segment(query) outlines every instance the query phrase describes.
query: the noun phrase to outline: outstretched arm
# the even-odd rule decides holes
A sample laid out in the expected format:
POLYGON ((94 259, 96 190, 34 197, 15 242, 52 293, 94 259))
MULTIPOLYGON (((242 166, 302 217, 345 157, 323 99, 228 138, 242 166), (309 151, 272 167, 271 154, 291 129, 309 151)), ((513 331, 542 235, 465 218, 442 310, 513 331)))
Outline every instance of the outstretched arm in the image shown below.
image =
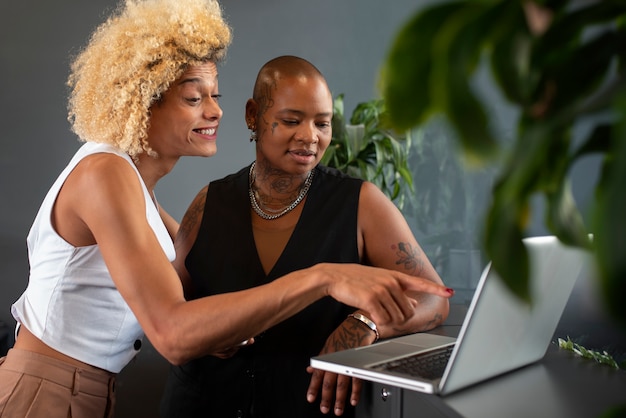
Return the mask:
MULTIPOLYGON (((146 205, 139 179, 125 160, 114 156, 100 156, 87 163, 81 162, 65 184, 72 189, 65 195, 68 199, 66 206, 76 220, 75 225, 85 225, 88 232, 98 244, 114 282, 120 293, 132 310, 147 336, 158 351, 173 364, 181 364, 193 358, 230 348, 291 316, 322 297, 330 296, 349 305, 366 310, 380 324, 401 322, 413 315, 411 299, 404 293, 408 290, 436 293, 443 297, 451 295, 446 288, 427 280, 420 280, 399 272, 354 265, 337 265, 323 264, 289 274, 266 285, 242 291, 186 301, 178 273, 165 255, 146 218, 146 205)), ((181 254, 177 256, 177 269, 181 272, 180 263, 184 258, 184 248, 190 244, 182 241, 187 230, 189 240, 201 217, 197 201, 204 201, 199 197, 183 220, 176 245, 181 254)))

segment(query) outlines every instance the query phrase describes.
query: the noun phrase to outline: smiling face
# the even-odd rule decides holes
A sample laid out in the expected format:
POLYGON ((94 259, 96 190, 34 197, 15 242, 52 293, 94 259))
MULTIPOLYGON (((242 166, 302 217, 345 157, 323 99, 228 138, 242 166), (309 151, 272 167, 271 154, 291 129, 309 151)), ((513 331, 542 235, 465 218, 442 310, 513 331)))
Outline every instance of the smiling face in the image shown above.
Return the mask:
POLYGON ((217 70, 215 63, 211 62, 189 67, 178 80, 174 81, 159 101, 152 106, 148 134, 148 141, 153 150, 157 152, 160 158, 169 159, 177 159, 182 156, 213 156, 217 151, 216 143, 218 126, 223 113, 217 101, 219 97, 218 89, 217 70))
POLYGON ((308 172, 318 164, 330 143, 332 134, 331 121, 333 113, 332 95, 323 77, 319 74, 310 73, 295 75, 280 75, 274 78, 272 82, 268 83, 261 98, 249 100, 246 107, 246 120, 256 128, 257 136, 257 163, 269 166, 273 169, 290 174, 298 175, 308 172))

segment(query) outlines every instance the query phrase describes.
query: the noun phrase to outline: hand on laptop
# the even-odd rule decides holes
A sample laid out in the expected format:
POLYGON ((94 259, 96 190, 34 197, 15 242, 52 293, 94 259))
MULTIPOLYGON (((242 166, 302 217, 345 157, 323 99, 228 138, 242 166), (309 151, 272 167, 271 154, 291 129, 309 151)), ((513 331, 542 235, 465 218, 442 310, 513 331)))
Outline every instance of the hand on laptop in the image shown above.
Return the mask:
MULTIPOLYGON (((397 271, 357 265, 342 264, 341 267, 348 270, 360 268, 364 271, 359 277, 360 287, 345 287, 342 274, 337 274, 337 278, 329 289, 329 295, 349 305, 368 309, 365 320, 350 316, 329 336, 320 354, 325 354, 371 344, 379 337, 379 329, 386 329, 386 337, 431 328, 438 323, 432 319, 432 309, 421 310, 421 307, 430 305, 429 301, 433 295, 448 298, 454 294, 453 290, 428 279, 408 275, 397 271), (368 299, 371 295, 375 295, 375 299, 368 299), (388 280, 383 282, 386 275, 388 280)), ((324 414, 331 411, 338 416, 343 414, 348 394, 350 404, 354 406, 359 402, 362 382, 358 379, 308 367, 307 371, 312 375, 307 394, 307 401, 313 404, 321 392, 320 409, 324 414)), ((443 318, 442 313, 435 310, 435 317, 443 318)), ((335 273, 346 273, 339 268, 335 273)))
MULTIPOLYGON (((359 379, 320 370, 308 366, 307 371, 312 375, 310 384, 307 393, 307 402, 314 403, 321 390, 320 409, 323 413, 333 412, 337 416, 342 415, 345 408, 346 399, 350 394, 349 403, 355 407, 359 400, 362 383, 359 379)), ((376 336, 372 330, 353 318, 347 318, 328 338, 320 354, 324 354, 372 344, 375 340, 376 336)))
POLYGON ((356 406, 360 398, 360 394, 362 383, 363 382, 359 379, 307 367, 307 371, 312 374, 311 382, 307 394, 307 400, 312 404, 317 398, 317 394, 321 388, 321 392, 320 411, 325 414, 331 411, 337 416, 341 416, 344 411, 346 399, 350 389, 350 404, 356 406))

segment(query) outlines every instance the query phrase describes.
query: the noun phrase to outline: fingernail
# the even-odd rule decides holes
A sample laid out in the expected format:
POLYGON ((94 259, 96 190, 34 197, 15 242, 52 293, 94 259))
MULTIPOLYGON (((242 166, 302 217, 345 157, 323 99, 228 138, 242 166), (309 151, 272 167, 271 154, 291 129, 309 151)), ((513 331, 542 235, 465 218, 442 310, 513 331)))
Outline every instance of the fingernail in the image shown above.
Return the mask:
POLYGON ((335 407, 335 415, 338 416, 342 415, 343 409, 339 407, 335 407))
POLYGON ((446 291, 450 294, 454 294, 454 289, 450 288, 446 288, 446 291))
POLYGON ((323 414, 327 414, 329 412, 329 408, 326 406, 321 406, 320 409, 323 414))
POLYGON ((309 393, 308 395, 307 393, 307 400, 309 403, 313 403, 315 401, 315 397, 314 395, 309 393))

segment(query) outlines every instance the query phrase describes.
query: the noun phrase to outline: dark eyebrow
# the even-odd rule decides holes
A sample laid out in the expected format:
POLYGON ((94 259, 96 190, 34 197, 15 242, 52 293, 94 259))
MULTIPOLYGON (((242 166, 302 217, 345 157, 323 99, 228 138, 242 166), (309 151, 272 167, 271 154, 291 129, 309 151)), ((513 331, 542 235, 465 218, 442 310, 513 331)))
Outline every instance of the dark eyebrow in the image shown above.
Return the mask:
POLYGON ((182 85, 188 83, 198 83, 201 81, 199 77, 198 79, 197 77, 195 78, 187 78, 179 81, 178 85, 182 85))
MULTIPOLYGON (((304 115, 304 112, 303 112, 299 110, 286 108, 287 109, 283 109, 278 113, 287 113, 296 114, 300 116, 304 115)), ((332 117, 333 113, 331 112, 323 112, 315 115, 315 117, 332 117)))
MULTIPOLYGON (((181 85, 187 83, 197 83, 203 80, 199 77, 190 77, 188 78, 187 78, 180 80, 178 84, 181 85)), ((216 81, 218 79, 219 73, 216 72, 215 77, 216 81)))

